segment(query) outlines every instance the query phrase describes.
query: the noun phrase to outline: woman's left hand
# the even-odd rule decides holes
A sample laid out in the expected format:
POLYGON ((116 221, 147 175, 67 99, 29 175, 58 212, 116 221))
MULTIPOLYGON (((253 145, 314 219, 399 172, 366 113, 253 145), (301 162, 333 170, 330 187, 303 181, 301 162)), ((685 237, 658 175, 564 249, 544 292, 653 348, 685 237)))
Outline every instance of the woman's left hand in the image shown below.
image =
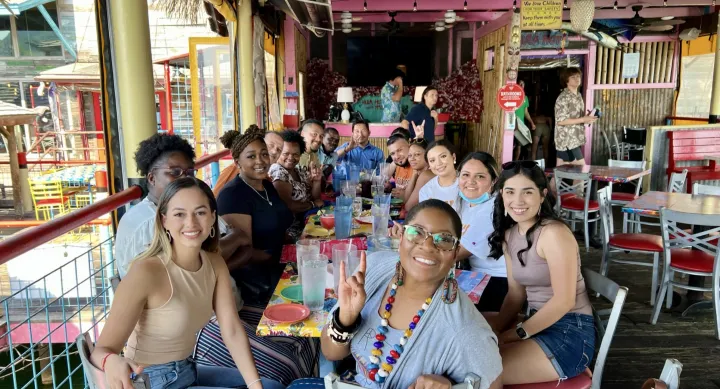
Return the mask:
POLYGON ((417 379, 415 383, 410 386, 409 389, 449 389, 452 387, 452 383, 446 378, 442 376, 436 375, 422 375, 417 379))
POLYGON ((517 334, 515 327, 507 330, 498 336, 498 341, 500 345, 505 344, 516 342, 521 340, 517 334))

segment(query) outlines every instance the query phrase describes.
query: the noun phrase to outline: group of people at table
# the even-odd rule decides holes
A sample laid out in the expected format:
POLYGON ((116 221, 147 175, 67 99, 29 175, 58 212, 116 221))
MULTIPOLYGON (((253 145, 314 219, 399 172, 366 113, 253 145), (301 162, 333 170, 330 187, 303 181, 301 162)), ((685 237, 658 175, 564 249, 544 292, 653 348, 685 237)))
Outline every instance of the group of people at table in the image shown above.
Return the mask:
MULTIPOLYGON (((447 388, 473 375, 480 378, 479 388, 501 388, 505 385, 568 380, 586 370, 595 348, 593 317, 580 267, 579 249, 571 230, 554 214, 554 198, 543 170, 531 161, 509 162, 500 167, 489 153, 477 151, 458 161, 452 143, 441 139, 426 145, 423 125, 412 122, 412 132, 400 127, 386 142, 392 162, 386 172, 395 179, 394 195, 403 199, 406 215, 403 226, 396 224, 390 233, 400 238, 399 252, 383 251, 363 256, 355 274, 342 266, 337 301, 319 342, 323 357, 331 361, 354 359, 353 383, 366 388, 447 388), (460 290, 452 275, 458 261, 492 277, 477 306, 460 290)), ((242 133, 235 131, 223 135, 222 143, 231 150, 234 165, 222 173, 215 192, 195 177, 193 148, 179 136, 160 134, 142 142, 135 155, 138 171, 147 178, 148 196, 122 216, 116 236, 115 257, 121 281, 115 293, 112 311, 91 355, 91 362, 104 372, 110 389, 131 389, 140 376, 148 389, 192 387, 305 388, 324 387, 323 380, 292 369, 296 377, 273 373, 287 370, 287 361, 272 354, 280 347, 313 347, 314 339, 259 337, 254 333, 258 320, 282 274, 281 247, 300 237, 306 211, 321 206, 329 168, 344 160, 374 170, 385 160, 382 150, 370 144, 368 123, 354 123, 352 140, 338 147, 338 132, 310 119, 298 131, 268 132, 253 126, 242 133), (211 366, 193 359, 197 342, 213 342, 209 349, 234 361, 234 366, 211 366), (219 337, 204 340, 196 335, 212 324, 218 328, 219 337)))

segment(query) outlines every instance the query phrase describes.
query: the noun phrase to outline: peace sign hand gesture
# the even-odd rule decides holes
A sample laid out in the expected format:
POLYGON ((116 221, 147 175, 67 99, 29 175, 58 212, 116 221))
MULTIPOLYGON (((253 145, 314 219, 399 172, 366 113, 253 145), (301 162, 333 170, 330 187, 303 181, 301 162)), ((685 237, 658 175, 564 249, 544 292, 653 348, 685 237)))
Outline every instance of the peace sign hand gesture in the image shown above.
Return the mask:
POLYGON ((423 120, 421 124, 417 125, 413 122, 411 122, 413 129, 415 133, 415 138, 420 139, 424 138, 424 130, 425 120, 423 120))
POLYGON ((366 298, 366 293, 364 288, 366 267, 366 252, 361 253, 359 268, 356 273, 348 278, 346 274, 346 266, 347 262, 340 263, 340 270, 338 290, 339 316, 340 324, 349 327, 357 320, 365 304, 366 298))

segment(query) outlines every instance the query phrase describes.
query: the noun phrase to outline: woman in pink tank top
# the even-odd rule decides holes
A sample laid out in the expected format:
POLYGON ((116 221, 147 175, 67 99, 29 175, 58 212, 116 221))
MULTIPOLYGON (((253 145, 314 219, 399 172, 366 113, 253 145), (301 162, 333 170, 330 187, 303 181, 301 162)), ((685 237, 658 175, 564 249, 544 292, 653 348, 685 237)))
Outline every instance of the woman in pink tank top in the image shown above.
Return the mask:
POLYGON ((595 332, 592 311, 581 272, 578 245, 570 229, 558 218, 553 209, 554 199, 548 189, 548 181, 542 169, 533 161, 518 161, 505 163, 496 187, 501 195, 496 198, 493 222, 494 231, 490 237, 491 257, 505 256, 507 267, 508 291, 498 316, 488 320, 499 335, 500 350, 503 361, 503 381, 504 385, 536 383, 563 380, 577 376, 585 370, 593 356, 595 344, 595 332), (527 300, 531 314, 518 324, 517 318, 527 300))
POLYGON ((246 386, 250 389, 285 387, 273 381, 260 380, 246 334, 238 315, 231 286, 231 278, 225 262, 218 252, 219 233, 216 201, 209 186, 193 177, 185 177, 168 184, 159 201, 153 240, 148 250, 135 260, 117 289, 110 315, 91 355, 91 362, 105 373, 107 385, 110 389, 130 389, 140 387, 148 389, 183 389, 191 386, 222 387, 246 386), (196 334, 209 322, 214 312, 220 325, 223 339, 234 359, 238 369, 198 366, 191 357, 195 344, 196 334), (120 353, 126 344, 124 356, 120 353))

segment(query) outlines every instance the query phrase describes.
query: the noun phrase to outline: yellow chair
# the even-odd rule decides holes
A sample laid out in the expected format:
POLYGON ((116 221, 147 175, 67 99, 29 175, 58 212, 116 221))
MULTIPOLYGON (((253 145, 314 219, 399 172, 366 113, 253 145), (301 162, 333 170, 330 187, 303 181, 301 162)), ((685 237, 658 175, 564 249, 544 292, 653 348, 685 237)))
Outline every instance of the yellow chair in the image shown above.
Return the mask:
POLYGON ((45 221, 50 219, 55 215, 61 215, 69 211, 69 202, 70 196, 64 192, 61 180, 35 180, 29 179, 30 189, 35 211, 36 217, 39 221, 39 214, 42 210, 45 221), (57 213, 52 211, 57 210, 57 213))

